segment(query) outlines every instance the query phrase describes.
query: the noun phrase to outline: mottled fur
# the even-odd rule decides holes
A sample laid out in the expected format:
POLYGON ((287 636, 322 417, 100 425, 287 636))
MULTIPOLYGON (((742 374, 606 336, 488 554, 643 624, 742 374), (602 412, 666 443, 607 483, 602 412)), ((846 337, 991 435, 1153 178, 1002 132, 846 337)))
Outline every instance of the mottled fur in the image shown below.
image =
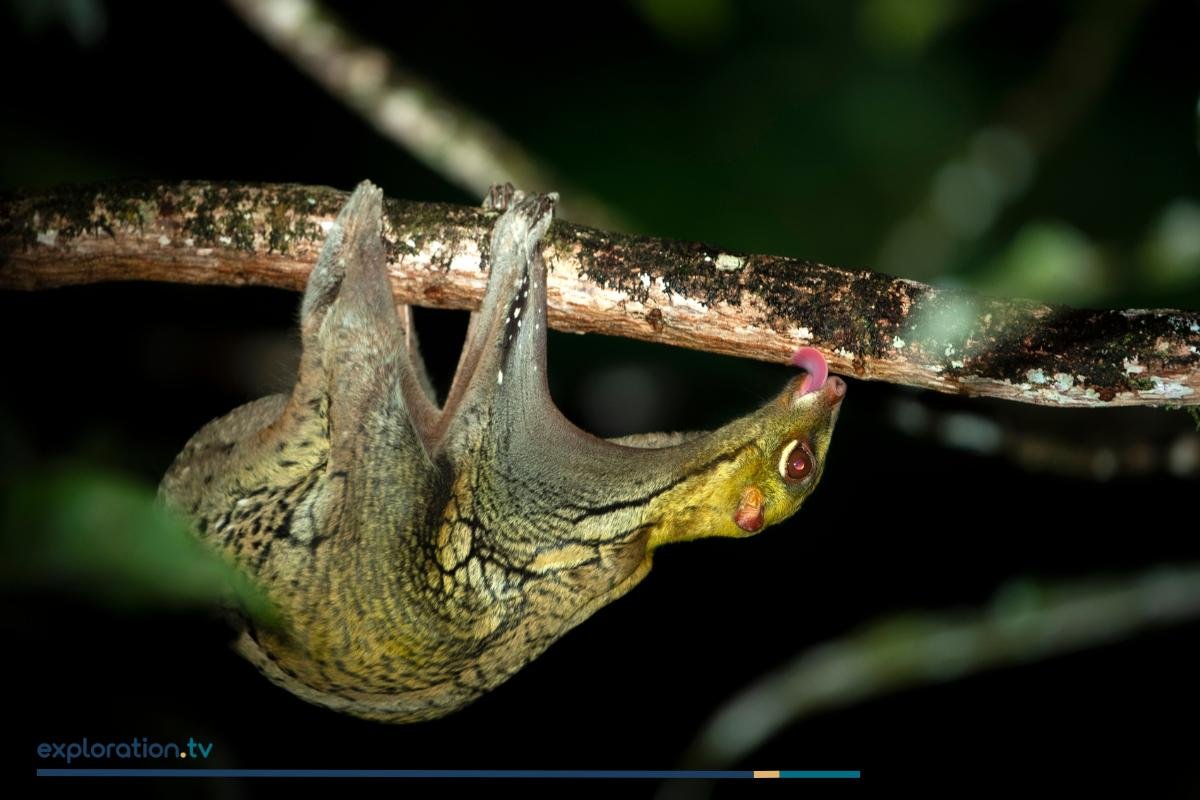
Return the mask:
POLYGON ((655 546, 694 537, 748 535, 733 522, 742 489, 753 483, 765 497, 765 522, 770 525, 792 514, 817 483, 841 396, 824 391, 801 395, 794 384, 763 408, 710 434, 634 436, 614 443, 589 436, 564 419, 550 401, 545 379, 545 269, 538 249, 557 198, 495 189, 488 202, 499 215, 492 234, 489 284, 482 307, 474 316, 445 407, 437 408, 419 356, 410 314, 393 306, 381 241, 381 191, 364 182, 341 211, 309 281, 301 309, 302 359, 294 390, 245 405, 206 426, 189 441, 163 480, 161 496, 193 519, 197 535, 247 570, 281 611, 279 624, 257 627, 247 620, 236 647, 273 681, 306 700, 363 717, 402 722, 432 718, 451 712, 499 684, 592 612, 625 593, 647 574, 655 546), (816 473, 798 485, 788 484, 777 469, 782 449, 798 438, 811 444, 816 473))

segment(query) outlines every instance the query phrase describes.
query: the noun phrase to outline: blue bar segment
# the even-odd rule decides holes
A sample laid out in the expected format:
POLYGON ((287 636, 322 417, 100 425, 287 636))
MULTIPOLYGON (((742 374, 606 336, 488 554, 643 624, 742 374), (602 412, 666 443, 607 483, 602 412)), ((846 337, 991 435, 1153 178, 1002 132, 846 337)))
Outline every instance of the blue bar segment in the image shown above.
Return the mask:
MULTIPOLYGON (((439 778, 462 779, 639 779, 662 780, 685 779, 754 779, 754 772, 730 770, 462 770, 354 769, 186 769, 54 768, 38 768, 37 777, 202 778, 345 778, 422 779, 439 778)), ((859 779, 861 775, 859 770, 801 770, 779 772, 779 778, 808 779, 859 779)))

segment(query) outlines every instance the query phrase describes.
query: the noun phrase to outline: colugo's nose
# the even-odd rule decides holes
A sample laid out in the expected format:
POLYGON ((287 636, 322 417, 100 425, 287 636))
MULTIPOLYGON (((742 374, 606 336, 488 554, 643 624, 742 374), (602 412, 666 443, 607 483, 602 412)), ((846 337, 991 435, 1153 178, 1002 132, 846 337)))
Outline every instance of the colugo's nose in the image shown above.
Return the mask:
POLYGON ((837 376, 830 376, 825 383, 822 390, 832 404, 840 403, 846 392, 847 386, 844 380, 837 376))

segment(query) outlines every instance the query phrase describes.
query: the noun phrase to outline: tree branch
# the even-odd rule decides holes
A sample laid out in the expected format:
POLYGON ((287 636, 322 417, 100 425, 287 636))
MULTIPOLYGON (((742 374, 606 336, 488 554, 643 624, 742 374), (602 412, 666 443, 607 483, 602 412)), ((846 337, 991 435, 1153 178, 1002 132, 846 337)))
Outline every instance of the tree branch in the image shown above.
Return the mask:
MULTIPOLYGON (((766 361, 786 362, 797 346, 810 344, 824 350, 834 372, 947 392, 1061 406, 1200 405, 1200 313, 1165 310, 1079 310, 1023 300, 994 299, 865 271, 848 270, 790 258, 732 253, 708 245, 615 234, 556 221, 545 242, 544 255, 550 267, 549 323, 558 330, 618 335, 766 361)), ((0 199, 0 288, 32 289, 115 280, 144 280, 301 289, 329 226, 348 194, 321 186, 186 183, 176 185, 136 184, 11 196, 0 199)), ((384 232, 396 302, 443 308, 477 308, 482 297, 492 216, 480 208, 387 200, 384 232)))

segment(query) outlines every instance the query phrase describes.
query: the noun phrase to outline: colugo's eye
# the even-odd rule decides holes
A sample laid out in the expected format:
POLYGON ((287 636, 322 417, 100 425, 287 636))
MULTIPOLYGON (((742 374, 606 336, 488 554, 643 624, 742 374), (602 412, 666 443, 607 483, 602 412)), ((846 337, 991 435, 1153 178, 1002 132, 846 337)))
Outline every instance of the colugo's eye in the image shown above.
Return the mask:
POLYGON ((779 463, 779 473, 788 483, 798 483, 810 477, 814 473, 815 460, 807 443, 800 440, 794 440, 783 448, 779 463))

